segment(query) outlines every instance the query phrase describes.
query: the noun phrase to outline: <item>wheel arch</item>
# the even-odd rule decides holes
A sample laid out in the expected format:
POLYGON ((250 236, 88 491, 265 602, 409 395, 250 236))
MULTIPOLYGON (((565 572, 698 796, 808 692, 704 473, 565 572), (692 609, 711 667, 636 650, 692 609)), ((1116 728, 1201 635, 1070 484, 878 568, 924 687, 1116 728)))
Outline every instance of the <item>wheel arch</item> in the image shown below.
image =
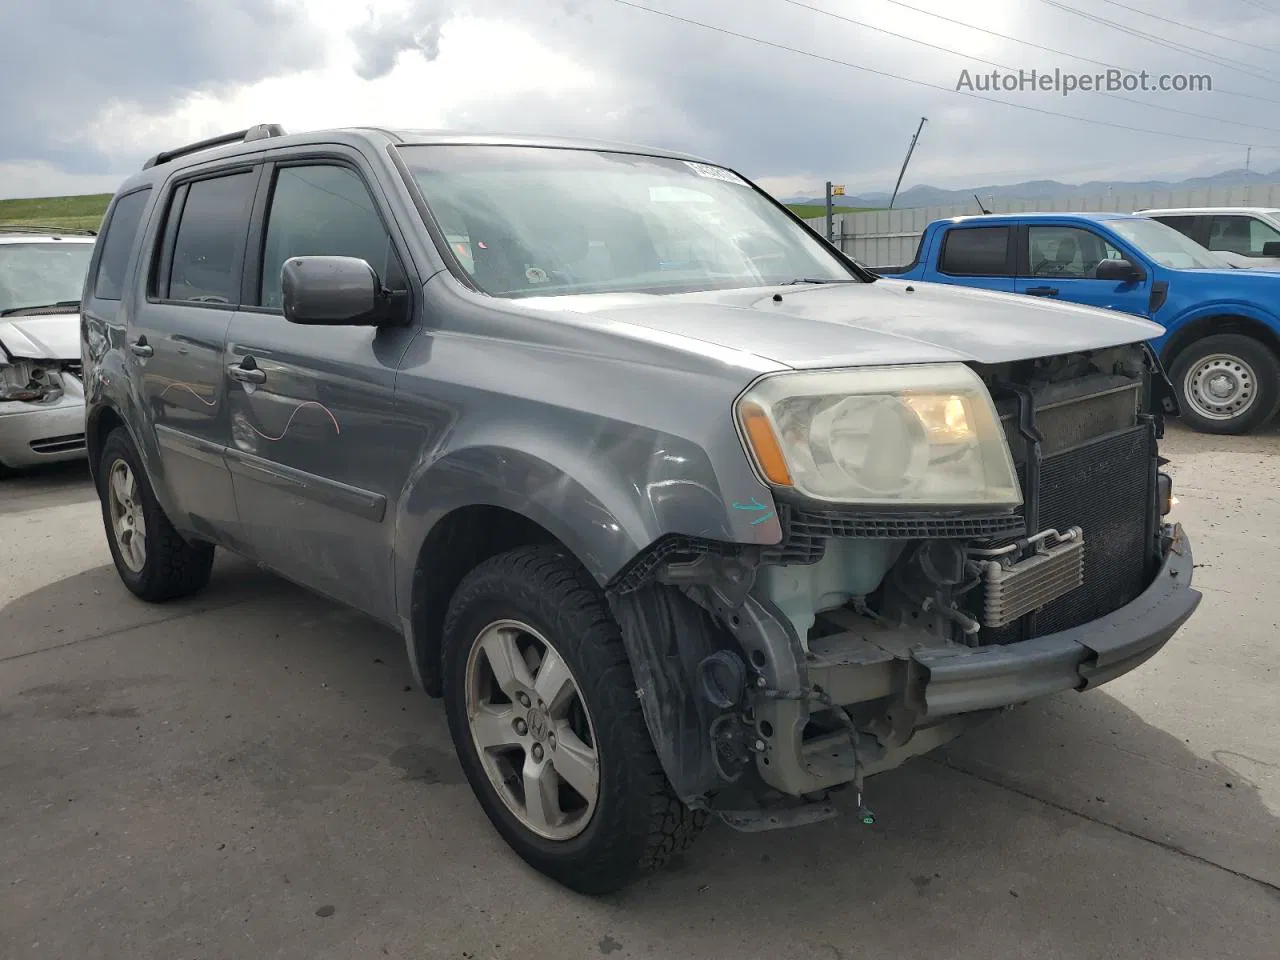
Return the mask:
POLYGON ((1219 312, 1202 316, 1180 325, 1171 331, 1161 351, 1161 361, 1167 370, 1171 370, 1179 357, 1194 343, 1211 335, 1228 334, 1244 335, 1259 341, 1270 349, 1273 354, 1280 358, 1280 335, 1273 326, 1259 319, 1241 313, 1219 312))

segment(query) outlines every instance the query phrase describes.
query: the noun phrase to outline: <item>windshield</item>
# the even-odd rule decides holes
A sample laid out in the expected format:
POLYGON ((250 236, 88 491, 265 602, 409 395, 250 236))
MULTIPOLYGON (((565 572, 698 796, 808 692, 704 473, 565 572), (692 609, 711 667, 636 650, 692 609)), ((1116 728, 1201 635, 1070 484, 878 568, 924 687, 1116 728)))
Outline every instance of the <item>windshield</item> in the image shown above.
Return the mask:
POLYGON ((32 307, 79 301, 94 247, 92 243, 51 242, 0 243, 0 313, 32 307))
POLYGON ((1231 265, 1224 259, 1173 228, 1156 220, 1135 218, 1111 220, 1107 223, 1117 234, 1126 239, 1154 261, 1168 268, 1181 269, 1231 269, 1231 265))
POLYGON ((828 282, 857 280, 856 274, 821 243, 740 178, 723 168, 666 158, 574 149, 495 146, 442 145, 399 148, 460 266, 484 293, 507 297, 616 292, 673 293, 770 285, 797 280, 828 282))

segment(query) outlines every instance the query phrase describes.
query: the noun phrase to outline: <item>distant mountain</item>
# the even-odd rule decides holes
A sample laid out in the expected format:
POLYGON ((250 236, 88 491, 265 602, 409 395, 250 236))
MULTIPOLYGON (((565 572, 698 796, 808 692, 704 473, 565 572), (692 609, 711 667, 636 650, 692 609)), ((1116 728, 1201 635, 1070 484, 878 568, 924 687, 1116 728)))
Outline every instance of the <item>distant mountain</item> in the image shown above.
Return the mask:
MULTIPOLYGON (((1109 186, 1114 192, 1150 192, 1166 190, 1240 186, 1248 184, 1280 182, 1280 168, 1267 173, 1240 168, 1205 176, 1176 181, 1095 181, 1074 185, 1051 180, 1038 180, 1006 185, 990 185, 951 190, 925 185, 919 185, 900 191, 894 203, 895 208, 938 206, 971 203, 975 192, 984 202, 988 197, 1016 199, 1046 199, 1073 195, 1105 193, 1109 186)), ((886 207, 890 198, 888 191, 832 198, 836 206, 859 207, 886 207)), ((790 204, 824 204, 825 197, 786 198, 783 202, 790 204)))

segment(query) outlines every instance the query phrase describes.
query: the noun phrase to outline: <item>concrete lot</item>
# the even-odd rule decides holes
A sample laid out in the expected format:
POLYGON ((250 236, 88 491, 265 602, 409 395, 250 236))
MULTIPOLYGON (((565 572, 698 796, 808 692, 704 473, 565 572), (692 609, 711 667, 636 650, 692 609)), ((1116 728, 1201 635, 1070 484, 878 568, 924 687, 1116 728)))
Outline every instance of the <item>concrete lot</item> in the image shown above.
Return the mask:
POLYGON ((0 958, 560 958, 982 958, 1268 958, 1280 954, 1280 426, 1246 439, 1195 436, 1174 424, 1165 443, 1206 598, 1195 618, 1154 661, 1098 692, 1063 696, 1003 717, 945 752, 869 782, 869 799, 880 820, 871 828, 851 817, 793 832, 746 836, 716 827, 673 869, 605 902, 576 897, 528 870, 496 837, 461 778, 439 705, 412 691, 400 640, 373 624, 233 559, 222 557, 209 590, 195 601, 150 608, 128 596, 111 567, 95 500, 82 467, 50 470, 0 488, 0 958))

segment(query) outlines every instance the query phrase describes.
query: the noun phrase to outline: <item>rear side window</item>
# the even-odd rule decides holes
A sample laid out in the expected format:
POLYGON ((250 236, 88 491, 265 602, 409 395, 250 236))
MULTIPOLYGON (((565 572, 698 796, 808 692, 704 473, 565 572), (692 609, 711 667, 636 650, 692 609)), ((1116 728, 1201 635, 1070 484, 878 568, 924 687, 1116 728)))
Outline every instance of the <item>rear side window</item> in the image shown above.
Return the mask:
POLYGON ((957 275, 992 276, 1012 275, 1009 253, 1011 231, 1009 227, 950 228, 945 236, 939 266, 940 272, 957 275))
POLYGON ((246 171, 192 182, 185 188, 185 201, 177 200, 171 214, 179 217, 169 263, 167 290, 161 290, 161 299, 227 304, 238 304, 247 227, 258 177, 257 171, 246 171))
POLYGON ((129 264, 129 260, 151 190, 146 188, 119 198, 116 202, 101 240, 102 252, 98 263, 93 292, 95 298, 106 300, 120 300, 129 264))

